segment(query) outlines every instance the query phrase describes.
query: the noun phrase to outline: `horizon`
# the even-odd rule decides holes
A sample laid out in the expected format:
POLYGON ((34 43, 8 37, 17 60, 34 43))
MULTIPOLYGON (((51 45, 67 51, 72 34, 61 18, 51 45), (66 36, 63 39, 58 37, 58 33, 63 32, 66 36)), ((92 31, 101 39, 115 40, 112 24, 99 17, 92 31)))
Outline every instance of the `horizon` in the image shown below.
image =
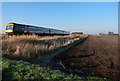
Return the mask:
POLYGON ((33 2, 3 2, 2 5, 2 12, 3 16, 2 17, 3 21, 2 33, 5 33, 5 28, 8 23, 12 22, 22 24, 31 25, 40 26, 57 29, 66 30, 72 32, 82 32, 85 34, 92 34, 107 33, 110 31, 116 33, 118 33, 118 2, 37 2, 39 3, 33 2))

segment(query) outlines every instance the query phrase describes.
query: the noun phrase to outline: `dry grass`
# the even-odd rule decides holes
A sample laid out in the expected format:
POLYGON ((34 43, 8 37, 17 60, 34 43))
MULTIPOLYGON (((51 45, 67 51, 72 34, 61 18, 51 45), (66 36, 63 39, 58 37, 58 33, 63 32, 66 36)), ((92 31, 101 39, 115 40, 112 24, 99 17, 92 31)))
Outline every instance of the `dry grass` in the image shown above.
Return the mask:
POLYGON ((0 38, 5 39, 7 39, 9 37, 5 34, 0 34, 0 38))
POLYGON ((48 37, 50 36, 44 37, 42 37, 35 35, 26 36, 28 35, 23 35, 21 36, 14 36, 9 38, 5 36, 2 37, 2 47, 3 53, 1 54, 6 55, 8 55, 10 57, 14 58, 14 57, 26 59, 40 59, 40 56, 44 54, 47 54, 53 51, 54 51, 54 50, 67 45, 74 42, 75 41, 80 39, 81 37, 82 39, 82 36, 76 35, 60 36, 56 36, 48 37))

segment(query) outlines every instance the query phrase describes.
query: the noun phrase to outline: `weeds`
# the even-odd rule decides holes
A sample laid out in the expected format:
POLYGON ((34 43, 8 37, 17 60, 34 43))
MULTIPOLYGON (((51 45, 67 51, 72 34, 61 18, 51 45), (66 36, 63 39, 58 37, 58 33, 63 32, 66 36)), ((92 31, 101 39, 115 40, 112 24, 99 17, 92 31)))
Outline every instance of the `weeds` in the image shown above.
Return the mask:
POLYGON ((12 58, 17 58, 32 59, 40 59, 40 56, 47 53, 47 54, 54 51, 55 50, 61 47, 66 46, 76 41, 81 39, 83 37, 79 35, 75 35, 59 36, 52 36, 52 37, 50 36, 42 37, 35 35, 23 35, 21 36, 14 36, 10 38, 5 38, 5 36, 3 37, 2 44, 3 55, 7 55, 12 58))
POLYGON ((0 64, 2 63, 2 80, 5 81, 9 80, 12 81, 17 79, 21 81, 22 80, 27 80, 31 79, 36 80, 42 80, 49 79, 53 80, 57 79, 67 81, 67 79, 82 81, 90 80, 91 81, 95 81, 93 80, 98 81, 98 80, 101 81, 108 81, 104 78, 95 77, 87 76, 87 77, 70 74, 67 74, 62 72, 59 70, 54 70, 47 67, 41 67, 41 66, 36 64, 32 64, 28 62, 25 62, 21 60, 20 61, 12 60, 11 60, 7 58, 2 58, 2 62, 0 64))

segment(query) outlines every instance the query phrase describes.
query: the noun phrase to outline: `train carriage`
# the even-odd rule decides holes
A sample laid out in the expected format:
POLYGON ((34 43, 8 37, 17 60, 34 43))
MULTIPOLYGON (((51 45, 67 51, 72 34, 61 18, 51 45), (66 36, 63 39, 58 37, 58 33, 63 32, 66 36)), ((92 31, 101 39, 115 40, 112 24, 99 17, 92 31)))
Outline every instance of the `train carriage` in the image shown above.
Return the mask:
POLYGON ((16 34, 14 35, 19 34, 32 34, 45 35, 67 35, 71 33, 68 31, 66 31, 54 29, 42 27, 34 26, 27 25, 14 23, 9 23, 6 28, 6 33, 9 35, 16 34))

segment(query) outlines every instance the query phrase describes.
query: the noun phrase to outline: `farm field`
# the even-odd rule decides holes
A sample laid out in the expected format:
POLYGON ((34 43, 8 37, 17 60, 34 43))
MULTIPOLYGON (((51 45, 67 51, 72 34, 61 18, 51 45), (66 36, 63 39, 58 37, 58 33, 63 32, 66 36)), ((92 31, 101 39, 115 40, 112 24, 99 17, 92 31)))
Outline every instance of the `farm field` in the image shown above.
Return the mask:
MULTIPOLYGON (((37 54, 38 55, 39 53, 39 56, 43 55, 47 52, 40 52, 41 48, 37 49, 33 48, 37 45, 40 46, 42 43, 44 47, 46 45, 59 44, 59 43, 62 44, 60 47, 65 45, 65 46, 72 43, 77 40, 79 40, 83 37, 85 37, 84 35, 80 36, 82 35, 77 36, 79 35, 60 36, 50 37, 39 37, 34 35, 32 36, 21 36, 13 37, 9 38, 4 35, 2 38, 3 48, 2 47, 3 53, 2 62, 0 62, 0 66, 2 63, 2 68, 0 68, 1 71, 2 69, 2 75, 3 81, 9 80, 13 80, 17 79, 21 80, 36 79, 59 79, 63 80, 71 79, 75 79, 83 81, 88 80, 96 80, 98 79, 102 81, 107 81, 106 78, 102 78, 95 76, 94 77, 90 76, 82 76, 76 75, 72 73, 69 73, 63 72, 57 69, 51 68, 48 66, 41 66, 41 64, 32 63, 28 61, 28 62, 25 61, 24 54, 27 54, 26 57, 26 59, 29 54, 32 56, 27 58, 31 60, 32 57, 37 54), (29 52, 27 48, 31 48, 31 52, 30 52, 29 52), (19 50, 18 49, 17 45, 20 45, 19 50), (56 43, 56 40, 60 40, 58 41, 56 43), (16 56, 15 58, 15 54, 18 54, 16 56), (21 57, 19 56, 21 53, 21 57), (39 51, 39 52, 37 51, 38 49, 39 51), (8 55, 7 57, 5 56, 8 55), (27 47, 26 45, 27 43, 27 47), (9 55, 9 59, 8 57, 9 55), (13 59, 14 57, 14 61, 13 59), (22 47, 24 48, 21 48, 22 47), (17 53, 16 52, 17 50, 17 53), (38 52, 35 52, 36 51, 38 52)), ((41 51, 45 51, 49 52, 54 50, 50 50, 47 48, 46 48, 41 51)), ((53 45, 55 46, 57 45, 53 45)), ((57 47, 53 47, 55 48, 57 47)))
POLYGON ((80 43, 77 45, 73 47, 72 47, 66 51, 62 53, 59 55, 62 60, 64 61, 64 65, 66 65, 73 69, 74 70, 78 71, 82 71, 88 74, 95 76, 95 75, 106 78, 113 80, 120 80, 120 56, 118 52, 118 36, 91 36, 89 37, 81 43, 80 43))

